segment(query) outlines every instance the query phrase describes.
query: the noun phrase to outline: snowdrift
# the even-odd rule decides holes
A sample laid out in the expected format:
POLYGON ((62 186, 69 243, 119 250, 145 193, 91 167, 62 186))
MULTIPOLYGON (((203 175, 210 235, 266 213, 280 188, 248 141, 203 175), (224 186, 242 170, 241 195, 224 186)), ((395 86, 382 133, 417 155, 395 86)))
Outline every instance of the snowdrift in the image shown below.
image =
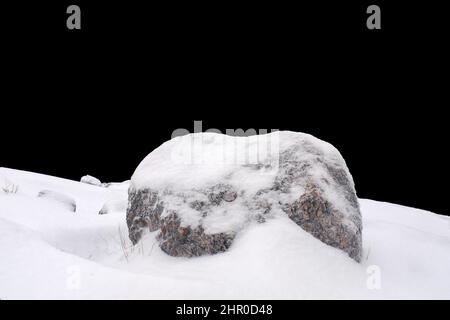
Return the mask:
POLYGON ((112 206, 108 214, 98 215, 105 203, 126 198, 128 183, 120 183, 108 188, 22 171, 0 168, 0 177, 18 186, 17 193, 5 193, 0 190, 0 299, 318 299, 450 299, 450 222, 448 218, 425 211, 392 204, 360 199, 364 227, 362 260, 359 264, 350 259, 344 252, 326 245, 301 229, 287 217, 279 216, 263 224, 254 223, 239 234, 228 251, 220 254, 195 258, 169 257, 158 247, 152 233, 146 235, 146 241, 134 246, 129 242, 123 206, 112 206), (52 190, 73 199, 78 206, 75 214, 56 202, 37 197, 41 190, 52 190))

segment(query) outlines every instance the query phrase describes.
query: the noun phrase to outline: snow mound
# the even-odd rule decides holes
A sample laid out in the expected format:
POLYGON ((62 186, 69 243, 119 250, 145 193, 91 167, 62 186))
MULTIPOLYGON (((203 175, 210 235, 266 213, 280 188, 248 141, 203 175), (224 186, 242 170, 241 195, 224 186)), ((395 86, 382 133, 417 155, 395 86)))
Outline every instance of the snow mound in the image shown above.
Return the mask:
POLYGON ((75 200, 68 196, 64 194, 50 190, 43 190, 38 193, 38 197, 40 198, 47 199, 53 201, 55 201, 61 204, 69 210, 69 211, 76 212, 76 204, 75 200))
POLYGON ((104 204, 99 213, 100 215, 107 214, 114 212, 124 212, 127 208, 127 197, 116 197, 110 200, 109 200, 104 204))
POLYGON ((102 182, 99 179, 89 175, 84 175, 80 180, 81 183, 84 183, 96 186, 102 186, 102 182))

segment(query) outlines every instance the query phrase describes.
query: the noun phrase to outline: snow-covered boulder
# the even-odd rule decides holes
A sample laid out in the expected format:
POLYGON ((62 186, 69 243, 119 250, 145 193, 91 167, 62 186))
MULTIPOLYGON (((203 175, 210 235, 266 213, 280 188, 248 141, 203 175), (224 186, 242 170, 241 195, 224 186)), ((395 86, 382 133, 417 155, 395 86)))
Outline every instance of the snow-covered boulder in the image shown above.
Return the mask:
POLYGON ((127 222, 130 240, 136 245, 146 230, 151 232, 158 231, 157 236, 161 249, 172 256, 197 256, 222 252, 230 247, 236 235, 250 223, 261 223, 278 215, 286 215, 304 230, 328 245, 341 249, 356 261, 360 261, 362 252, 362 228, 361 215, 352 178, 341 155, 333 146, 310 135, 293 132, 284 131, 246 137, 236 137, 214 133, 197 133, 175 138, 163 144, 147 156, 137 168, 131 180, 127 213, 127 222))
POLYGON ((94 177, 89 175, 86 175, 82 177, 80 181, 82 183, 88 184, 96 186, 102 186, 102 182, 98 179, 94 177))
POLYGON ((38 193, 38 197, 41 198, 49 199, 49 200, 57 202, 63 205, 67 209, 72 212, 76 212, 76 201, 72 198, 64 194, 55 191, 49 190, 43 190, 38 193))

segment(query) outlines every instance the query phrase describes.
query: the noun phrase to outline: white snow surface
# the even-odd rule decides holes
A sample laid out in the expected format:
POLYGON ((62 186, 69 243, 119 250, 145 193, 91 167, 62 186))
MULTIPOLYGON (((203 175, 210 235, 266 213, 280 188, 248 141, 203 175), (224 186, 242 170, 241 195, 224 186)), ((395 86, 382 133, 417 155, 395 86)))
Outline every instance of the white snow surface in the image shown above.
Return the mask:
POLYGON ((362 263, 358 264, 343 252, 324 244, 303 230, 285 216, 280 215, 262 224, 254 223, 239 234, 228 251, 217 255, 194 258, 177 258, 168 256, 160 250, 152 232, 146 235, 147 239, 134 247, 129 242, 123 208, 104 215, 97 214, 106 202, 125 198, 128 184, 116 184, 114 188, 104 188, 44 175, 4 168, 0 168, 0 177, 20 186, 16 194, 5 194, 0 190, 0 299, 318 299, 450 299, 450 221, 447 217, 420 210, 382 202, 360 199, 363 221, 363 244, 364 252, 362 263), (69 214, 63 206, 37 197, 38 192, 45 189, 65 194, 77 201, 77 212, 69 214))

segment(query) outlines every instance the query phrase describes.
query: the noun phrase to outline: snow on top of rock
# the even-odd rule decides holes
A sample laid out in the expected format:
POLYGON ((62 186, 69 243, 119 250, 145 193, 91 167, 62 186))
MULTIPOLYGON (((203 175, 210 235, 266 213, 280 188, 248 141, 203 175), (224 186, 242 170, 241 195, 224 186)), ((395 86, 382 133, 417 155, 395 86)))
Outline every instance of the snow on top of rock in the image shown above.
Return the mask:
POLYGON ((100 186, 102 185, 101 181, 97 178, 90 175, 84 175, 80 180, 80 182, 87 184, 98 186, 100 186))
POLYGON ((272 183, 278 169, 279 159, 280 154, 295 145, 303 145, 303 150, 298 150, 302 157, 311 157, 320 152, 325 159, 330 162, 345 164, 337 149, 330 144, 307 134, 288 131, 278 131, 267 134, 244 137, 240 137, 208 132, 191 134, 174 138, 164 143, 148 155, 138 166, 131 179, 132 186, 137 189, 159 189, 168 188, 181 190, 200 188, 217 184, 217 181, 225 181, 229 184, 238 186, 245 189, 254 187, 258 189, 272 183))

